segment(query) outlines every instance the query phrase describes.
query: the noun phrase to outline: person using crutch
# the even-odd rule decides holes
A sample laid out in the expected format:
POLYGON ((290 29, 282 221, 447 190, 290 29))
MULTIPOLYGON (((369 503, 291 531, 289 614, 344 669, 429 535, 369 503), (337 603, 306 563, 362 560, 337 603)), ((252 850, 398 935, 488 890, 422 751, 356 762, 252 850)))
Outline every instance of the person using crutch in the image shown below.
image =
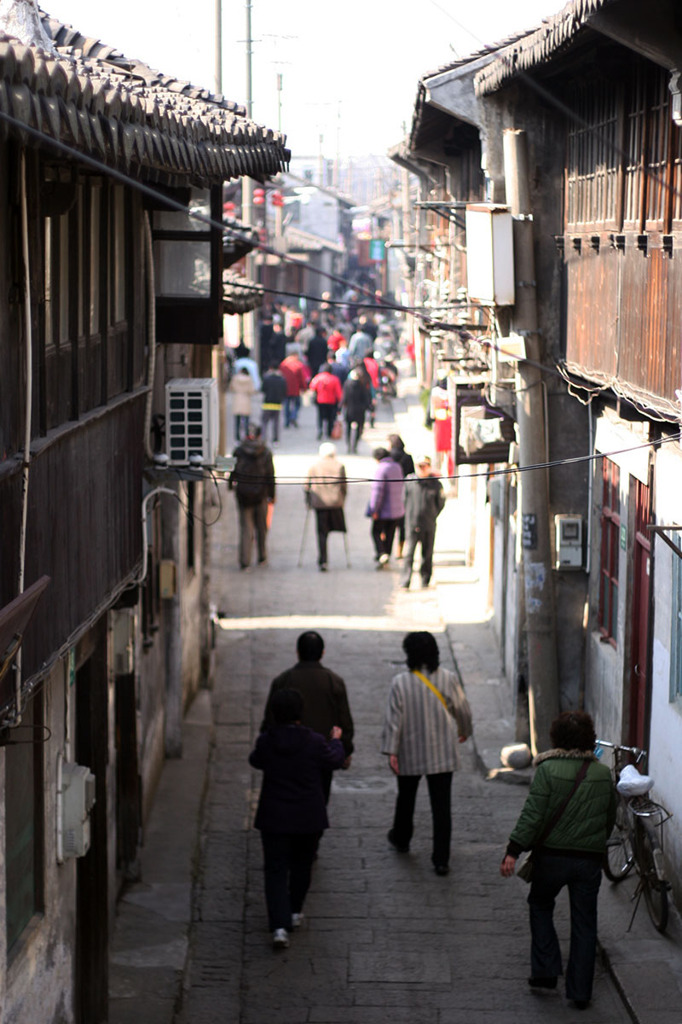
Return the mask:
POLYGON ((347 480, 344 465, 337 459, 335 444, 326 441, 319 447, 319 458, 310 469, 305 486, 306 504, 315 511, 317 524, 318 554, 319 571, 327 571, 327 537, 330 532, 340 532, 346 534, 344 507, 347 490, 347 480))

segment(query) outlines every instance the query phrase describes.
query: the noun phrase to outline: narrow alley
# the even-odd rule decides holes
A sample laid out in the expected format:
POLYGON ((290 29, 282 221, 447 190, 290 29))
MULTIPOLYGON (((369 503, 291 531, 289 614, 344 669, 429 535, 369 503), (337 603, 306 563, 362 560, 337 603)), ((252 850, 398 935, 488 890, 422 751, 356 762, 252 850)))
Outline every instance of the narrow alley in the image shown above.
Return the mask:
MULTIPOLYGON (((387 843, 394 798, 394 780, 379 749, 380 727, 390 680, 403 664, 401 642, 405 631, 426 627, 437 635, 444 665, 452 668, 454 651, 476 717, 496 724, 501 716, 501 684, 491 641, 485 644, 485 585, 465 560, 468 532, 458 520, 458 500, 448 500, 436 540, 435 589, 399 590, 396 568, 375 572, 366 508, 367 483, 351 483, 346 507, 352 568, 347 568, 341 535, 332 534, 329 573, 317 572, 314 524, 309 522, 301 567, 297 567, 306 511, 300 483, 316 453, 312 408, 307 408, 299 431, 286 430, 275 458, 279 483, 267 566, 238 572, 235 510, 229 508, 214 533, 214 598, 220 612, 213 703, 214 736, 204 805, 188 969, 180 1021, 184 1024, 297 1024, 303 1022, 439 1024, 558 1021, 577 1017, 559 992, 541 996, 528 991, 528 935, 524 885, 500 878, 498 868, 505 842, 526 793, 526 787, 486 781, 471 740, 462 749, 462 769, 454 779, 451 875, 436 878, 430 862, 430 817, 425 785, 418 795, 415 836, 409 855, 398 855, 387 843), (336 773, 330 804, 331 826, 322 843, 302 926, 285 952, 273 952, 265 914, 259 833, 251 829, 260 776, 248 764, 271 678, 295 662, 295 637, 308 627, 320 631, 326 643, 324 663, 345 677, 356 728, 356 750, 350 771, 336 773)), ((371 448, 397 428, 410 451, 431 450, 419 406, 398 400, 395 425, 385 405, 374 430, 368 432, 359 456, 342 456, 350 479, 362 480, 372 475, 371 448)), ((610 1024, 630 1020, 604 967, 599 964, 589 1021, 610 1024)), ((500 735, 500 745, 514 738, 509 723, 500 735)), ((564 907, 559 915, 566 935, 564 907)))

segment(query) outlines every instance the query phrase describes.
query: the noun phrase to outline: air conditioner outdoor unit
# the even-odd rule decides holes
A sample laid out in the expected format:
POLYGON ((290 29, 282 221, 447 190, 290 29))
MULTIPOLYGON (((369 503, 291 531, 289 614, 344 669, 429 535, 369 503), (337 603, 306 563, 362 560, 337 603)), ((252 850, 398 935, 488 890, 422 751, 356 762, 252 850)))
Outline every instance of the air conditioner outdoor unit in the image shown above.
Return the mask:
POLYGON ((214 378, 192 379, 175 378, 166 383, 166 436, 169 465, 178 466, 215 466, 219 435, 217 382, 214 378))
POLYGON ((469 204, 465 212, 467 259, 467 286, 469 298, 474 301, 501 306, 510 306, 515 304, 515 294, 512 215, 508 207, 497 204, 469 204))

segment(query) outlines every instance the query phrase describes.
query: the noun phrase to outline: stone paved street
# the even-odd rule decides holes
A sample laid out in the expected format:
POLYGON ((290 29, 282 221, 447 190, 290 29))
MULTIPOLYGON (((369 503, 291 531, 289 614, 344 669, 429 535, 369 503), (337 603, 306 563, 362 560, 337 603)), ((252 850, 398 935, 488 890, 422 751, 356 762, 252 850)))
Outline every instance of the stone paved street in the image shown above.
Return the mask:
MULTIPOLYGON (((282 482, 303 476, 317 451, 312 408, 306 408, 299 431, 285 431, 275 457, 279 486, 267 567, 238 572, 233 497, 214 534, 214 599, 220 611, 213 701, 214 735, 203 809, 186 986, 178 1024, 374 1024, 494 1024, 585 1019, 594 1024, 615 1024, 630 1020, 607 972, 598 964, 593 1004, 585 1014, 567 1006, 562 991, 539 996, 528 991, 528 935, 525 885, 516 879, 503 881, 497 872, 505 841, 527 791, 525 787, 486 780, 471 740, 462 748, 462 770, 454 777, 452 861, 448 878, 435 877, 430 862, 430 818, 425 783, 418 797, 415 837, 409 855, 398 855, 387 843, 394 798, 394 780, 377 748, 389 681, 402 664, 401 639, 409 629, 428 628, 438 636, 443 663, 451 668, 456 657, 478 722, 503 720, 504 692, 484 614, 484 596, 474 567, 464 564, 468 534, 459 499, 450 498, 439 527, 436 552, 436 589, 400 591, 396 568, 375 572, 365 508, 369 488, 363 481, 351 484, 347 510, 352 568, 347 569, 341 535, 331 535, 330 572, 317 572, 314 523, 310 518, 302 568, 297 567, 305 513, 300 484, 282 482), (295 661, 295 638, 305 627, 319 630, 326 640, 324 663, 345 677, 356 726, 356 751, 350 771, 336 774, 330 805, 331 828, 324 837, 305 909, 306 920, 285 951, 273 952, 265 914, 259 833, 250 829, 261 776, 247 765, 271 678, 295 661)), ((387 406, 357 457, 343 457, 350 477, 360 481, 372 475, 371 445, 381 442, 392 427, 387 406)), ((396 422, 410 452, 431 448, 417 406, 398 402, 396 422)), ((566 904, 557 913, 562 936, 566 939, 566 904)), ((511 725, 499 744, 514 739, 511 725)))

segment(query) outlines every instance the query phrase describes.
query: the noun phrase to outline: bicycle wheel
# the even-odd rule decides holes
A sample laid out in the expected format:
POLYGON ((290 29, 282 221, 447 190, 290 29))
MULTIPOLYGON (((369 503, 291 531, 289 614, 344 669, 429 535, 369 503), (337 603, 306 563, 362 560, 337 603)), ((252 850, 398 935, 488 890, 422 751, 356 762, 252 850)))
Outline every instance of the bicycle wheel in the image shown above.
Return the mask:
POLYGON ((662 853, 658 839, 652 826, 638 818, 636 836, 638 865, 644 895, 650 917, 656 929, 661 933, 666 930, 668 919, 668 906, 667 883, 659 878, 656 868, 656 860, 662 859, 662 853))
POLYGON ((634 855, 628 823, 627 811, 621 801, 617 808, 616 821, 610 838, 607 843, 607 848, 603 864, 603 872, 612 883, 622 881, 632 869, 634 862, 634 855))

